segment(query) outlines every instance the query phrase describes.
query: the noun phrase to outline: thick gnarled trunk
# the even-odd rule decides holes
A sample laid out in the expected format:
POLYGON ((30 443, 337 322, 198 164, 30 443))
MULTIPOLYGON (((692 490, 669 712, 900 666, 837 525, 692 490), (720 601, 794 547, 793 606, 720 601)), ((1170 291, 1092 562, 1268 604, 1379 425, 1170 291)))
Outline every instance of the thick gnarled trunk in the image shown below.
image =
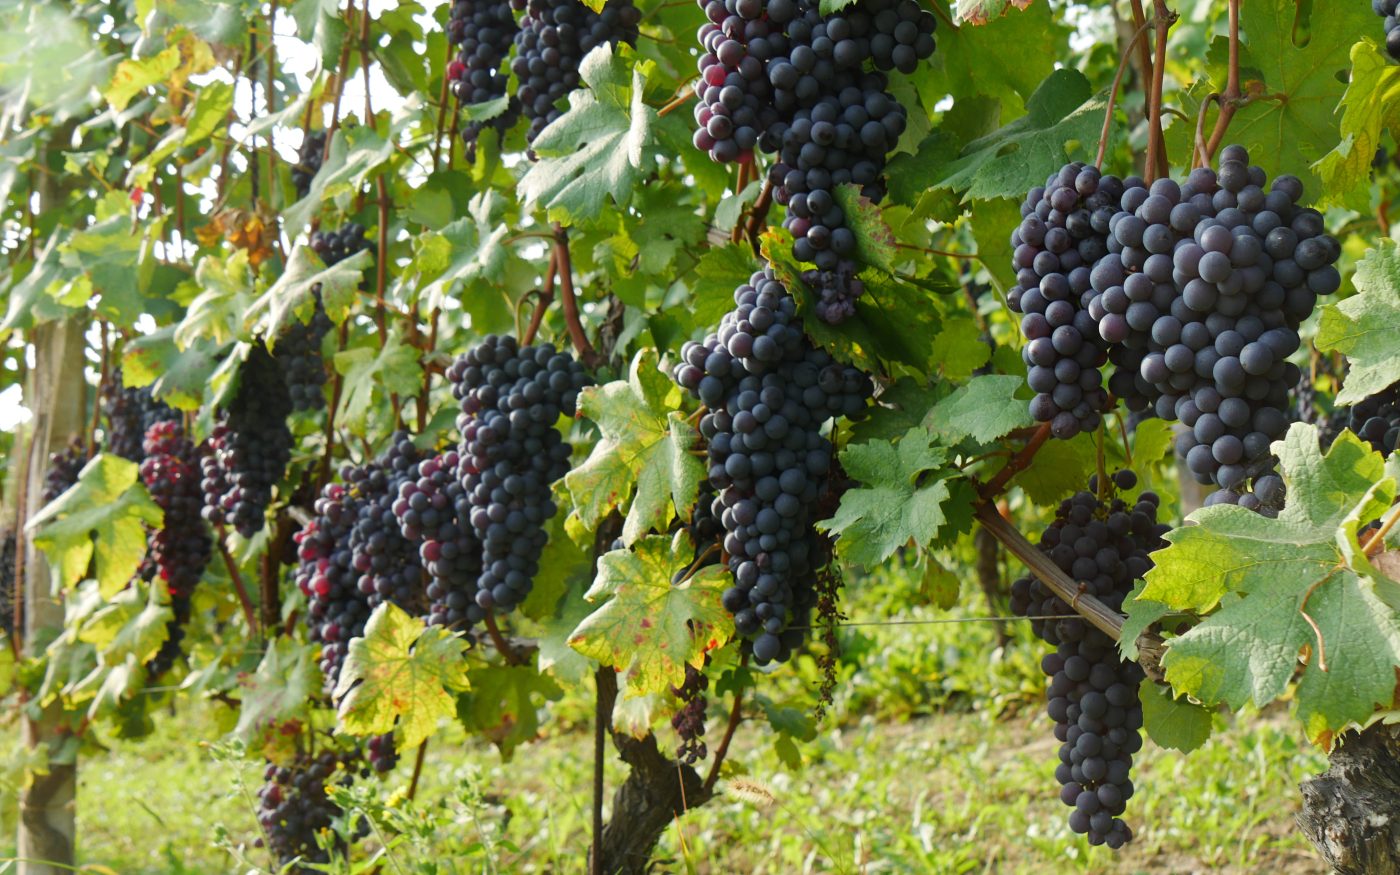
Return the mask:
POLYGON ((1400 727, 1376 724, 1362 732, 1348 732, 1331 755, 1329 770, 1301 784, 1304 808, 1296 817, 1298 825, 1339 875, 1400 875, 1400 727))

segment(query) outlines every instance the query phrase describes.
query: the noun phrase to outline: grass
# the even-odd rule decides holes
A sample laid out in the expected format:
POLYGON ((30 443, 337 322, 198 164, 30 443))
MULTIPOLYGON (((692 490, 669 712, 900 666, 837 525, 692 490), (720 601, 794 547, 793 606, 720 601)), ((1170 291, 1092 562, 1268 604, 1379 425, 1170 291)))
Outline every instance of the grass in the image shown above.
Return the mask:
MULTIPOLYGON (((755 707, 734 740, 721 796, 672 825, 657 848, 657 873, 760 875, 916 873, 1151 873, 1325 873, 1327 869, 1293 825, 1300 780, 1325 768, 1325 757, 1306 744, 1283 712, 1223 721, 1209 745, 1187 757, 1148 744, 1137 760, 1128 817, 1137 839, 1119 854, 1092 847, 1068 831, 1053 776, 1057 747, 1041 709, 1037 645, 1021 623, 1009 648, 998 648, 989 624, 857 626, 843 631, 840 685, 829 717, 813 740, 799 745, 802 768, 790 769, 779 755, 776 735, 755 707)), ((250 800, 261 781, 261 763, 230 766, 194 740, 220 738, 233 713, 212 703, 156 715, 157 733, 138 741, 112 741, 108 753, 83 759, 78 804, 81 861, 123 875, 184 875, 248 871, 226 848, 243 847, 247 861, 266 867, 250 800)), ((583 873, 589 840, 592 738, 586 723, 592 696, 581 690, 553 706, 545 737, 504 762, 493 748, 450 725, 430 742, 418 800, 439 827, 404 855, 454 863, 453 872, 583 873)), ((949 614, 918 605, 897 574, 862 579, 851 613, 856 619, 936 620, 949 614)), ((762 682, 759 690, 776 704, 810 711, 816 670, 803 658, 762 682)), ((413 756, 408 754, 381 792, 387 797, 407 784, 413 756)), ((609 759, 607 778, 610 791, 626 777, 621 763, 609 759)), ((0 859, 13 850, 11 829, 0 838, 0 859)), ((723 719, 715 702, 710 733, 718 737, 723 719)), ((663 744, 674 743, 669 728, 661 727, 663 744)))

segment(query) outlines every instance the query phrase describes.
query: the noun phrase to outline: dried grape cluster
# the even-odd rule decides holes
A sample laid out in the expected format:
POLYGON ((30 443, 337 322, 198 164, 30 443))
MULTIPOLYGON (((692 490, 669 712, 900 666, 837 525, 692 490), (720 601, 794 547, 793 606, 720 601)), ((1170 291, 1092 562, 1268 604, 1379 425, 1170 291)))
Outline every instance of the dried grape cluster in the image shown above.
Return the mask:
POLYGON ((278 364, 262 344, 254 344, 239 370, 237 390, 228 406, 220 411, 209 441, 209 452, 202 460, 204 518, 217 525, 229 524, 245 537, 251 537, 262 528, 274 487, 280 479, 290 458, 293 438, 285 420, 292 410, 292 401, 278 364))
POLYGON ((735 308, 724 316, 717 331, 701 343, 687 342, 673 374, 677 383, 696 395, 707 407, 699 428, 708 441, 708 483, 716 492, 710 511, 725 528, 723 546, 735 584, 722 596, 726 609, 734 614, 737 632, 752 640, 752 653, 759 665, 787 660, 804 639, 809 615, 816 601, 815 574, 827 562, 827 541, 813 529, 817 507, 833 496, 834 447, 824 432, 830 420, 862 417, 874 388, 867 374, 840 364, 806 338, 792 297, 770 269, 758 272, 734 293, 735 308))
POLYGON ((707 747, 703 740, 707 702, 705 693, 709 685, 707 675, 690 664, 686 664, 684 681, 680 687, 672 687, 670 692, 681 701, 682 706, 673 716, 671 722, 681 741, 677 755, 679 760, 691 765, 707 756, 707 747))
POLYGON ((140 476, 153 500, 163 511, 162 527, 149 533, 147 559, 155 581, 164 587, 170 599, 174 616, 167 624, 167 640, 147 668, 151 677, 159 676, 169 669, 180 655, 184 629, 190 618, 192 596, 212 555, 212 542, 201 514, 202 500, 199 458, 196 447, 185 435, 183 426, 177 421, 155 423, 148 431, 143 446, 145 457, 140 466, 140 476))
MULTIPOLYGON (((1055 723, 1055 736, 1061 743, 1056 773, 1063 803, 1074 808, 1068 819, 1072 831, 1087 835, 1090 843, 1117 849, 1133 837, 1121 816, 1134 791, 1130 775, 1134 754, 1141 749, 1143 717, 1138 691, 1144 676, 1138 664, 1121 659, 1115 642, 1083 619, 1033 619, 1073 615, 1072 608, 1035 577, 1025 577, 1013 583, 1011 604, 1017 614, 1030 617, 1036 635, 1058 649, 1042 658, 1042 669, 1049 678, 1047 711, 1055 723)), ((1158 497, 1144 491, 1132 505, 1118 496, 1106 501, 1099 498, 1097 475, 1088 488, 1061 503, 1056 518, 1040 539, 1040 548, 1063 571, 1115 612, 1152 564, 1150 553, 1166 544, 1162 537, 1170 527, 1157 523, 1158 497)), ((1134 489, 1138 480, 1130 470, 1115 473, 1110 491, 1134 489)))
POLYGON ((1031 412, 1059 437, 1070 437, 1095 425, 1108 400, 1098 371, 1106 356, 1116 367, 1108 388, 1133 411, 1150 407, 1161 418, 1178 420, 1188 428, 1178 435, 1177 450, 1199 482, 1214 483, 1237 496, 1247 491, 1248 481, 1269 474, 1269 444, 1287 429, 1290 391, 1301 374, 1287 359, 1301 345, 1297 327, 1312 313, 1318 297, 1338 290, 1340 246, 1325 231, 1320 213, 1300 206, 1302 183, 1284 175, 1271 184, 1241 146, 1223 149, 1219 171, 1196 168, 1184 184, 1162 178, 1149 185, 1135 178, 1121 181, 1082 164, 1069 164, 1026 199, 1022 224, 1012 237, 1019 287, 1011 294, 1012 307, 1023 312, 1028 382, 1036 393, 1031 412))
MULTIPOLYGON (((709 20, 698 32, 703 52, 698 63, 695 145, 719 162, 752 161, 755 148, 778 155, 767 174, 777 202, 789 208, 785 224, 794 235, 794 257, 834 274, 855 252, 855 238, 835 197, 840 185, 855 185, 863 198, 878 202, 885 194, 883 176, 886 160, 906 126, 906 110, 888 91, 887 71, 909 74, 935 49, 936 17, 913 0, 864 0, 824 17, 817 3, 806 0, 699 0, 709 20)), ((830 311, 840 322, 846 308, 837 307, 830 311)))

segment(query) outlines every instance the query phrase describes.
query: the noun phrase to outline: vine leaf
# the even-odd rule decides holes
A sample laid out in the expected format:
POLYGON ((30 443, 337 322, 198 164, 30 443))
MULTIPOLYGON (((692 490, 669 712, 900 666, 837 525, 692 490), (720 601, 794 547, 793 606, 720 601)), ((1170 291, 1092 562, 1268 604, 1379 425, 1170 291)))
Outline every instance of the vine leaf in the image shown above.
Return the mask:
POLYGON ((503 665, 478 668, 472 671, 472 689, 458 698, 457 714, 467 731, 484 736, 498 747, 504 759, 509 759, 515 748, 534 739, 538 735, 540 707, 546 702, 559 699, 564 692, 553 679, 529 665, 503 665))
POLYGON ((1337 351, 1346 355, 1350 365, 1343 386, 1336 399, 1338 404, 1353 404, 1379 392, 1400 379, 1400 358, 1393 353, 1400 344, 1400 244, 1384 238, 1358 262, 1353 281, 1359 294, 1325 307, 1322 312, 1316 342, 1318 349, 1337 351))
POLYGON ((447 630, 423 624, 392 603, 387 601, 374 610, 366 625, 364 637, 350 640, 349 652, 333 695, 338 701, 338 727, 354 735, 372 735, 393 731, 397 721, 403 732, 403 748, 413 748, 436 731, 439 718, 456 715, 455 694, 469 688, 463 655, 467 642, 447 630))
POLYGON ((271 641, 254 674, 242 680, 241 707, 233 735, 247 744, 269 748, 276 747, 278 726, 286 721, 301 717, 306 712, 306 702, 319 684, 319 673, 316 669, 311 646, 280 637, 271 641))
POLYGON ((1370 188, 1362 189, 1370 180, 1372 163, 1381 144, 1384 130, 1400 127, 1400 67, 1395 67, 1373 40, 1363 38, 1351 49, 1352 75, 1341 102, 1342 115, 1340 124, 1341 142, 1314 165, 1313 170, 1323 179, 1321 206, 1341 206, 1353 201, 1364 211, 1368 205, 1370 188))
POLYGON ((1087 155, 1089 146, 1098 140, 1106 102, 1104 94, 1095 95, 1088 79, 1076 69, 1062 69, 1053 71, 1027 101, 1027 114, 992 133, 967 145, 961 157, 940 169, 930 187, 951 189, 964 192, 964 201, 1008 197, 1023 197, 1025 192, 1045 179, 1075 155, 1087 155))
POLYGON ((971 25, 982 25, 987 23, 992 19, 1002 15, 1011 7, 1022 11, 1031 5, 1032 0, 957 0, 956 11, 959 18, 971 25))
POLYGON ((949 487, 948 472, 939 471, 947 461, 947 451, 934 445, 934 435, 923 426, 909 430, 895 445, 877 441, 847 446, 840 458, 847 473, 865 485, 846 491, 835 515, 830 520, 817 523, 818 527, 839 536, 836 542, 836 554, 850 564, 872 567, 878 565, 907 543, 923 545, 933 541, 949 520, 947 506, 953 494, 949 487))
POLYGON ((626 544, 633 544, 649 530, 664 531, 673 516, 673 507, 687 517, 697 498, 700 480, 704 475, 704 465, 690 452, 699 442, 699 432, 666 402, 676 389, 667 376, 658 370, 656 352, 647 350, 634 357, 627 379, 584 389, 579 396, 579 411, 598 425, 602 435, 587 460, 566 475, 565 483, 582 522, 591 529, 614 508, 628 508, 621 536, 626 544))
POLYGON ((218 345, 201 339, 182 349, 175 340, 176 325, 167 325, 150 333, 134 336, 125 343, 122 352, 123 384, 127 387, 150 386, 154 397, 185 410, 197 410, 216 366, 215 358, 220 349, 218 345))
POLYGON ((1145 678, 1138 691, 1143 710, 1144 727, 1149 737, 1159 746, 1188 753, 1200 747, 1210 736, 1212 729, 1212 714, 1208 709, 1183 697, 1174 697, 1169 689, 1145 678))
POLYGON ((365 250, 326 268, 307 245, 298 245, 293 251, 285 271, 248 310, 244 320, 244 328, 265 338, 270 350, 289 326, 296 322, 309 322, 315 310, 315 292, 319 291, 326 311, 332 320, 338 323, 346 319, 354 302, 357 290, 364 278, 364 270, 374 262, 372 252, 365 250))
POLYGON ((571 92, 569 110, 542 131, 531 146, 540 158, 519 182, 519 191, 526 204, 546 207, 552 218, 582 220, 599 216, 609 196, 618 207, 624 206, 646 172, 648 152, 654 150, 657 111, 644 103, 644 67, 606 46, 598 46, 583 59, 578 73, 588 88, 571 92))
POLYGON ((684 682, 686 664, 701 668, 705 654, 726 644, 733 632, 732 620, 720 600, 729 578, 723 565, 713 565, 700 569, 680 585, 671 583, 673 571, 691 564, 694 552, 686 538, 678 538, 679 548, 673 548, 671 538, 651 535, 636 542, 631 550, 616 550, 602 555, 596 580, 585 596, 591 603, 608 599, 577 626, 569 642, 575 650, 604 664, 629 672, 629 694, 661 693, 684 682))
POLYGON ((82 579, 95 557, 96 575, 102 597, 110 598, 125 587, 136 573, 146 552, 146 526, 159 527, 164 515, 139 481, 139 465, 113 454, 99 454, 82 469, 77 483, 34 516, 25 529, 33 534, 34 542, 60 572, 59 585, 66 590, 82 579))
POLYGON ((948 442, 955 443, 966 438, 985 444, 1003 436, 1012 431, 1032 424, 1027 402, 1016 397, 1024 382, 1022 378, 1012 375, 986 375, 975 377, 934 406, 924 420, 926 424, 948 442))
MULTIPOLYGON (((1351 50, 1360 34, 1369 33, 1376 16, 1365 3, 1313 3, 1310 20, 1302 20, 1301 6, 1293 0, 1251 0, 1241 8, 1241 30, 1244 36, 1240 51, 1241 91, 1250 100, 1239 107, 1231 122, 1226 142, 1246 146, 1252 161, 1273 177, 1283 173, 1299 173, 1332 149, 1340 139, 1335 112, 1346 88, 1351 50)), ((1210 73, 1181 93, 1182 108, 1188 118, 1196 119, 1202 101, 1212 93, 1226 90, 1228 40, 1220 35, 1209 49, 1210 73)), ((1194 124, 1172 124, 1167 133, 1171 155, 1190 155, 1194 144, 1194 124)), ((1310 173, 1302 174, 1313 197, 1320 195, 1321 183, 1310 173)))
POLYGON ((1190 515, 1191 524, 1167 535, 1170 546, 1154 554, 1155 564, 1139 597, 1175 611, 1214 612, 1185 634, 1171 640, 1162 664, 1173 688, 1208 705, 1224 702, 1237 711, 1248 702, 1261 707, 1284 694, 1301 661, 1304 667, 1295 692, 1298 714, 1313 739, 1351 723, 1364 721, 1378 705, 1392 701, 1400 650, 1400 584, 1378 575, 1355 547, 1359 527, 1383 514, 1396 495, 1396 483, 1379 455, 1346 431, 1323 457, 1315 427, 1296 423, 1274 448, 1289 488, 1289 505, 1274 520, 1235 506, 1206 507, 1190 515))
POLYGON ((334 367, 344 378, 344 389, 340 407, 343 422, 350 428, 363 429, 367 422, 376 390, 410 396, 417 392, 422 380, 422 367, 418 350, 402 342, 397 332, 391 329, 382 350, 364 346, 335 353, 333 360, 334 367))

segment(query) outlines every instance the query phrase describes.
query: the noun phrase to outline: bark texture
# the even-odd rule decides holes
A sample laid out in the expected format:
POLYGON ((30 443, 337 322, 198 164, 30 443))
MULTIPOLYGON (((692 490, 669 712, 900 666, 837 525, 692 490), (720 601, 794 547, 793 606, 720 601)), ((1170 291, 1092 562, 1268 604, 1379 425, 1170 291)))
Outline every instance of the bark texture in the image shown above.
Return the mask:
POLYGON ((645 875, 650 871, 651 855, 663 832, 689 809, 698 807, 712 798, 713 792, 704 788, 702 778, 689 766, 678 763, 661 752, 653 734, 639 739, 620 733, 613 736, 613 741, 621 759, 629 765, 630 771, 627 778, 614 794, 611 815, 603 832, 599 867, 595 871, 609 875, 645 875))
POLYGON ((1295 817, 1298 824, 1338 875, 1400 875, 1400 728, 1376 724, 1362 732, 1348 732, 1331 755, 1329 770, 1301 784, 1304 809, 1295 817))

